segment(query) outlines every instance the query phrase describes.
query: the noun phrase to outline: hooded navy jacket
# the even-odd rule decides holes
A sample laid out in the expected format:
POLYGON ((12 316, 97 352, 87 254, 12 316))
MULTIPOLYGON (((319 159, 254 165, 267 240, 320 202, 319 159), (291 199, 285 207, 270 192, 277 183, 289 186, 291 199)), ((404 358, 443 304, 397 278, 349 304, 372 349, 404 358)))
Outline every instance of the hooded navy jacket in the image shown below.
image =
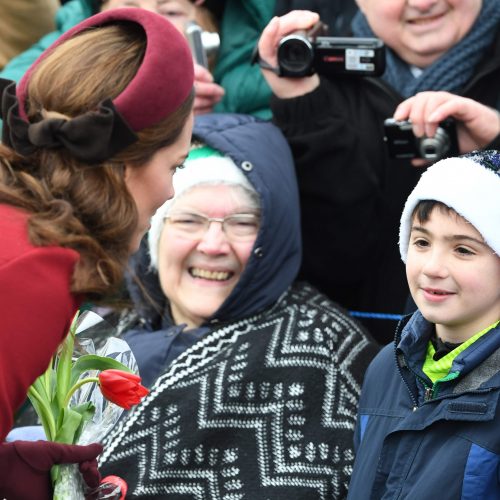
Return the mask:
POLYGON ((230 157, 246 176, 259 195, 261 207, 261 227, 251 255, 237 285, 216 313, 200 328, 184 331, 185 325, 174 325, 170 316, 166 300, 160 287, 156 271, 149 270, 149 255, 145 244, 134 258, 132 265, 148 293, 163 310, 163 315, 159 315, 146 299, 140 288, 129 277, 129 289, 144 326, 126 333, 123 337, 130 345, 137 360, 143 382, 149 386, 175 358, 211 330, 211 325, 221 326, 224 322, 238 320, 268 308, 289 288, 298 273, 301 257, 301 242, 298 192, 292 158, 288 145, 278 128, 270 123, 256 119, 248 115, 226 114, 210 114, 196 117, 193 137, 230 157), (279 193, 269 187, 280 185, 279 193), (143 333, 148 333, 147 340, 143 333))

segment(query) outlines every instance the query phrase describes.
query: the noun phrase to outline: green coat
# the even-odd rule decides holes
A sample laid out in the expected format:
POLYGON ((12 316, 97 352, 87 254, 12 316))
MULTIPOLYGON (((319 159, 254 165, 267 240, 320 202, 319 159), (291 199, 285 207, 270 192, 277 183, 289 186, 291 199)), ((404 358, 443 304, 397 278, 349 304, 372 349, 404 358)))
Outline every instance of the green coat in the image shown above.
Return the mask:
POLYGON ((251 55, 262 31, 274 15, 275 0, 227 0, 220 28, 221 45, 214 73, 215 80, 225 89, 226 93, 223 99, 215 108, 215 112, 234 112, 250 114, 266 119, 272 118, 269 103, 271 91, 261 74, 259 65, 250 65, 251 55))

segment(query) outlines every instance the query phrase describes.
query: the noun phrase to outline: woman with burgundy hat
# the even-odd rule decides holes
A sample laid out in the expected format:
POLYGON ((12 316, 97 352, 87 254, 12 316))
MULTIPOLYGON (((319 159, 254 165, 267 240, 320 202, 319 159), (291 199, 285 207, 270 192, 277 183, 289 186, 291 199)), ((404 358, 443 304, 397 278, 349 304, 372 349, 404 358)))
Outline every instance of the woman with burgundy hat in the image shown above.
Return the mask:
MULTIPOLYGON (((45 370, 83 300, 99 301, 119 287, 128 256, 136 250, 154 211, 173 195, 172 175, 185 159, 191 140, 193 91, 193 63, 186 40, 173 25, 162 17, 143 9, 112 9, 87 19, 63 35, 37 59, 16 87, 14 82, 0 80, 3 135, 0 147, 0 428, 0 442, 4 439, 12 424, 14 413, 24 401, 28 388, 45 370)), ((95 487, 99 481, 95 458, 103 450, 99 444, 84 446, 64 445, 42 441, 30 442, 0 443, 0 497, 22 499, 50 499, 50 467, 57 463, 79 463, 88 484, 95 487)))

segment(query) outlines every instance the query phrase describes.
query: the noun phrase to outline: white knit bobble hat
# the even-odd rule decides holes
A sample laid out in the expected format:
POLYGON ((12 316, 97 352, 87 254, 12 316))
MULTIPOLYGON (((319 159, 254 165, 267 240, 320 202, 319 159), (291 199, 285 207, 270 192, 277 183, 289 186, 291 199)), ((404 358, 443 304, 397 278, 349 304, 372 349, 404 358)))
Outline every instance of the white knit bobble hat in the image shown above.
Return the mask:
POLYGON ((489 150, 471 153, 463 156, 444 159, 429 167, 422 175, 419 181, 407 200, 400 220, 399 244, 402 260, 406 262, 411 230, 412 215, 419 202, 425 200, 433 200, 441 202, 451 208, 473 225, 496 254, 500 256, 500 151, 489 150))
POLYGON ((256 191, 243 173, 229 157, 223 155, 211 147, 203 145, 192 149, 182 168, 176 171, 173 178, 173 183, 175 194, 174 198, 164 203, 156 212, 151 221, 151 225, 148 236, 148 240, 151 262, 151 266, 157 269, 158 265, 158 247, 161 233, 164 223, 164 218, 175 202, 188 190, 200 184, 216 184, 239 185, 252 192, 256 191))

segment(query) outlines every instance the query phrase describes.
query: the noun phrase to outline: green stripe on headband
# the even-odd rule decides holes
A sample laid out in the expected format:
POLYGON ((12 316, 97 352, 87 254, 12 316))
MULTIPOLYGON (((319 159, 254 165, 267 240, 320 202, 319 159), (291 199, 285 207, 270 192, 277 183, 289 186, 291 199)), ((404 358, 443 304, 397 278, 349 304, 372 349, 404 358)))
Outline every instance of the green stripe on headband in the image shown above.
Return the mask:
POLYGON ((202 145, 204 146, 195 147, 191 149, 187 158, 186 161, 190 161, 199 159, 203 158, 214 157, 223 157, 224 155, 220 152, 206 145, 202 145))

